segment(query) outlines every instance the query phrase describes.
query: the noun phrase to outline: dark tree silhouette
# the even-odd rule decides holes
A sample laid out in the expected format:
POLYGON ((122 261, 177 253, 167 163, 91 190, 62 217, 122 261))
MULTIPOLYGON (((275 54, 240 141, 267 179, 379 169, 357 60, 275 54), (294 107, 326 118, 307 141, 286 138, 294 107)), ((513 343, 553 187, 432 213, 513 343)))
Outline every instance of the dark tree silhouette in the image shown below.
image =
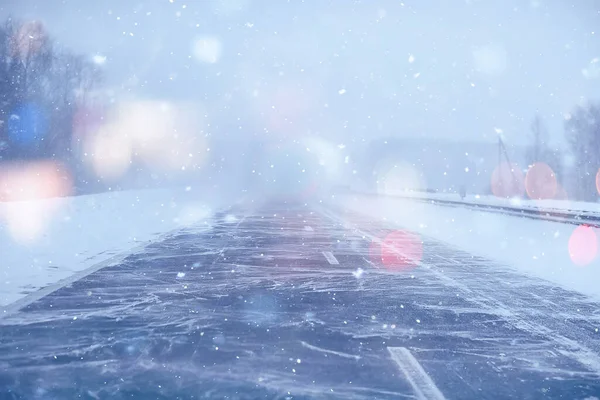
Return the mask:
POLYGON ((596 201, 598 197, 598 192, 596 186, 596 176, 600 167, 600 105, 596 104, 587 104, 589 105, 577 107, 565 124, 565 131, 566 137, 574 162, 570 172, 570 177, 575 194, 578 199, 588 201, 596 201))
POLYGON ((73 132, 73 117, 78 107, 85 106, 89 95, 101 82, 101 73, 91 61, 58 46, 47 33, 43 25, 37 21, 21 22, 9 18, 0 28, 0 144, 0 159, 56 158, 62 161, 71 162, 70 139, 73 132), (18 139, 21 134, 25 135, 27 130, 34 130, 43 128, 43 132, 34 132, 34 142, 25 146, 18 139), (27 117, 34 120, 31 127, 22 121, 27 117))
POLYGON ((531 141, 526 150, 526 161, 528 165, 532 165, 536 163, 544 163, 550 166, 557 178, 557 179, 561 179, 563 174, 563 170, 561 158, 562 158, 561 152, 557 148, 552 146, 549 141, 549 135, 542 118, 538 115, 536 115, 531 125, 531 141))

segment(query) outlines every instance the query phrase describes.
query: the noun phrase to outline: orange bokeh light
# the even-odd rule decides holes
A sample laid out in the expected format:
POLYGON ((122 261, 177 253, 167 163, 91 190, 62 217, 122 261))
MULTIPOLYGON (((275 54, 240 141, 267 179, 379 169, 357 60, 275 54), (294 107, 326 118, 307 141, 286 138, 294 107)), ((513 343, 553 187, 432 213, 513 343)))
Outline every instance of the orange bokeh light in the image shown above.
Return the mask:
POLYGON ((556 176, 551 167, 545 163, 541 162, 535 163, 528 169, 525 179, 525 187, 527 195, 534 200, 542 200, 551 199, 556 196, 558 186, 556 176))
POLYGON ((72 193, 73 183, 71 176, 64 166, 52 161, 43 161, 23 165, 11 164, 0 166, 0 201, 5 202, 0 209, 0 218, 6 222, 9 234, 18 242, 31 242, 41 237, 48 227, 62 203, 51 199, 52 198, 68 196, 72 193))
POLYGON ((569 255, 573 263, 579 266, 585 266, 591 263, 596 258, 598 250, 597 236, 593 228, 586 225, 580 225, 572 233, 569 239, 568 246, 569 255))
POLYGON ((23 165, 13 164, 7 164, 0 166, 0 201, 4 202, 9 201, 27 201, 58 197, 68 196, 72 192, 73 184, 69 171, 62 165, 52 161, 43 161, 23 165))

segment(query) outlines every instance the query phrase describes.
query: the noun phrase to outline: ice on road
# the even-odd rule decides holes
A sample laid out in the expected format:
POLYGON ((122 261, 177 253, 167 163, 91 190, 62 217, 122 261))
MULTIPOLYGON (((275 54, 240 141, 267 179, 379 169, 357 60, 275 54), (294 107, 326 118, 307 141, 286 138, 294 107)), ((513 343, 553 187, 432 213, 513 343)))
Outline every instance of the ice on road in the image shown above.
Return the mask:
POLYGON ((0 395, 34 398, 62 397, 135 398, 190 398, 207 395, 219 398, 383 398, 466 399, 523 398, 589 398, 600 392, 599 306, 587 297, 465 251, 418 232, 341 208, 278 202, 257 207, 235 207, 178 230, 115 264, 94 272, 0 319, 0 395))

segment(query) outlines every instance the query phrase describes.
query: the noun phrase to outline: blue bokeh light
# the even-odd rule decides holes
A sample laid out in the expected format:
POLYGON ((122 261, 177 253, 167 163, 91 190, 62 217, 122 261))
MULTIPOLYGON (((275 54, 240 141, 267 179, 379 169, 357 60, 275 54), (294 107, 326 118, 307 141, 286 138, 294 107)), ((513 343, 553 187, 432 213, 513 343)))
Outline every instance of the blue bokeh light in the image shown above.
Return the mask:
POLYGON ((41 142, 45 137, 48 131, 47 116, 43 109, 34 103, 27 103, 17 106, 9 118, 7 128, 7 134, 9 143, 21 147, 33 147, 41 142))

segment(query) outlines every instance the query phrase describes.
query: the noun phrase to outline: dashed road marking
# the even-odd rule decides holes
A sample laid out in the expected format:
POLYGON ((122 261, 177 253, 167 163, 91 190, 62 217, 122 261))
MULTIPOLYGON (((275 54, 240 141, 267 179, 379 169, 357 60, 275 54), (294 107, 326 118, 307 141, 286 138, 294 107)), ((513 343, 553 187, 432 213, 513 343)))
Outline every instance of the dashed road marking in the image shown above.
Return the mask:
POLYGON ((325 251, 323 251, 322 253, 329 263, 333 265, 339 265, 339 263, 335 256, 331 253, 333 252, 325 251))
POLYGON ((408 381, 413 389, 417 398, 421 400, 445 400, 444 396, 410 351, 404 347, 387 347, 388 350, 393 360, 397 365, 408 381))
POLYGON ((306 231, 311 231, 312 233, 313 229, 311 226, 305 226, 304 229, 306 231))

